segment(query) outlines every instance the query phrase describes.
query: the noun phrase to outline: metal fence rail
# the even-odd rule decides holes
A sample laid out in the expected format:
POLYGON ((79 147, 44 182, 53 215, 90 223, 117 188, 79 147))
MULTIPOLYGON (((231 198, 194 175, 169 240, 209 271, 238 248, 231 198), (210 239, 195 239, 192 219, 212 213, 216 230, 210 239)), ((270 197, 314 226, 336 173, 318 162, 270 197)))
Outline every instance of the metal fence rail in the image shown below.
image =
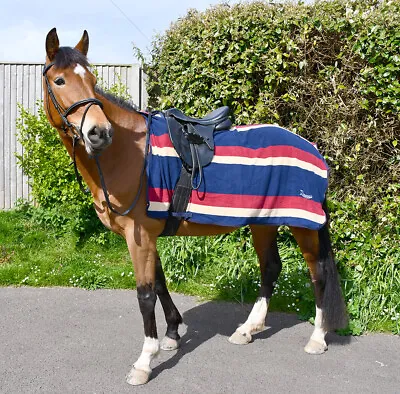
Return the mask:
MULTIPOLYGON (((28 63, 0 62, 0 209, 11 209, 19 198, 30 199, 30 189, 27 177, 18 165, 14 153, 24 154, 22 146, 17 142, 16 127, 16 122, 19 116, 18 103, 36 114, 38 113, 37 101, 43 99, 42 79, 41 81, 43 63, 28 63)), ((133 102, 141 109, 145 109, 147 105, 147 95, 145 87, 145 76, 141 68, 137 65, 124 65, 94 64, 103 87, 109 87, 120 82, 126 85, 133 102)))

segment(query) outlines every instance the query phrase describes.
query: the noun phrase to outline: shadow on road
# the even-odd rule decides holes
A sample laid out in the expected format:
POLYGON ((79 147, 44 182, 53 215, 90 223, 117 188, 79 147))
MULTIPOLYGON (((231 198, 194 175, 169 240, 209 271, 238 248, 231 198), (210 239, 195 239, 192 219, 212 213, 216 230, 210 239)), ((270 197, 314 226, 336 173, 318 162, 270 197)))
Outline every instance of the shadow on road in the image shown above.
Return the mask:
MULTIPOLYGON (((182 358, 193 351, 202 344, 217 335, 225 336, 227 340, 237 327, 246 320, 251 310, 252 305, 242 305, 238 304, 206 302, 199 305, 183 313, 183 319, 187 329, 186 333, 182 336, 180 349, 169 359, 154 368, 152 374, 152 378, 154 378, 165 370, 172 368, 179 363, 182 358)), ((279 313, 269 312, 267 318, 267 329, 259 333, 253 335, 253 341, 259 339, 267 339, 282 330, 303 323, 295 315, 279 313)), ((328 333, 326 339, 328 345, 333 343, 343 345, 350 343, 352 337, 348 336, 340 336, 334 333, 328 333)), ((312 328, 310 325, 310 336, 312 332, 312 328)))
MULTIPOLYGON (((180 349, 169 359, 153 369, 152 376, 154 378, 163 371, 174 367, 185 355, 190 353, 202 344, 216 335, 220 335, 225 336, 227 340, 237 327, 246 320, 251 309, 252 305, 238 305, 240 304, 206 302, 195 307, 187 311, 183 314, 183 319, 187 327, 186 333, 182 336, 180 349)), ((268 313, 267 322, 268 328, 262 332, 253 335, 253 340, 262 339, 267 339, 283 329, 291 327, 301 323, 295 315, 276 313, 268 313)))

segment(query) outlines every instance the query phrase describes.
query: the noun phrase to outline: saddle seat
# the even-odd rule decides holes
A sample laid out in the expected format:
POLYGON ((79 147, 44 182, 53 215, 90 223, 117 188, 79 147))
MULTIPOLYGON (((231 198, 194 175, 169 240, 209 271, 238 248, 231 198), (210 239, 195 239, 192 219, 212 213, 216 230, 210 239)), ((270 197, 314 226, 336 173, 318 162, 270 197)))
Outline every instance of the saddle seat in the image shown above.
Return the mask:
POLYGON ((175 108, 170 109, 166 111, 166 114, 173 117, 178 120, 184 122, 197 124, 204 125, 215 125, 215 131, 229 129, 232 125, 232 124, 228 117, 230 110, 228 106, 224 106, 212 111, 202 118, 196 118, 188 116, 181 111, 175 108))

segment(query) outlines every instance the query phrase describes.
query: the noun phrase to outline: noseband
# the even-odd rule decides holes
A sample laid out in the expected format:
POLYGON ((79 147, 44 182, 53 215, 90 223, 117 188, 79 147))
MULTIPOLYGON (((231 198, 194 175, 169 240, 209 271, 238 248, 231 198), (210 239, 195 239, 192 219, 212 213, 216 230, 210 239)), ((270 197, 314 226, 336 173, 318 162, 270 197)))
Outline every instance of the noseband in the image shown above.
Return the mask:
MULTIPOLYGON (((84 188, 77 168, 75 150, 76 142, 81 139, 84 142, 82 131, 87 112, 92 105, 97 105, 103 110, 103 105, 101 101, 95 98, 89 98, 81 100, 73 104, 65 110, 58 102, 52 90, 47 76, 47 72, 54 64, 54 62, 44 66, 43 75, 46 85, 48 95, 61 118, 63 122, 62 128, 65 134, 67 134, 68 130, 72 130, 73 148, 73 160, 75 175, 81 190, 81 191, 86 194, 90 191, 84 188), (68 120, 67 117, 72 111, 83 105, 87 105, 84 112, 79 129, 68 120)), ((115 214, 122 216, 126 216, 136 205, 139 199, 142 189, 146 164, 146 160, 149 143, 149 132, 146 138, 145 156, 139 182, 139 188, 131 205, 122 213, 112 207, 102 171, 100 165, 98 155, 94 155, 94 157, 98 171, 102 188, 106 202, 110 210, 115 214)), ((150 130, 151 119, 150 115, 148 127, 150 130)), ((48 106, 48 114, 50 118, 52 118, 48 106)), ((49 105, 49 101, 47 99, 47 106, 49 105)))

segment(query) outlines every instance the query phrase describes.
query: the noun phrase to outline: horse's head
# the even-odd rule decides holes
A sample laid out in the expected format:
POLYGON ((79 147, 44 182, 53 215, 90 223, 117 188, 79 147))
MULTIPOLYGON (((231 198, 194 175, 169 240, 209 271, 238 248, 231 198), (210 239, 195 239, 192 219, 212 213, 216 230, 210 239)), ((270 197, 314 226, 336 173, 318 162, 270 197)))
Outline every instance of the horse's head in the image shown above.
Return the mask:
POLYGON ((78 140, 85 145, 86 150, 90 155, 99 153, 111 144, 113 132, 112 127, 102 110, 102 103, 95 98, 95 89, 96 79, 89 69, 89 64, 86 56, 88 51, 89 39, 86 29, 81 39, 75 48, 67 47, 60 47, 56 30, 54 27, 46 36, 46 64, 43 71, 43 77, 45 93, 44 101, 46 114, 52 126, 78 140))

